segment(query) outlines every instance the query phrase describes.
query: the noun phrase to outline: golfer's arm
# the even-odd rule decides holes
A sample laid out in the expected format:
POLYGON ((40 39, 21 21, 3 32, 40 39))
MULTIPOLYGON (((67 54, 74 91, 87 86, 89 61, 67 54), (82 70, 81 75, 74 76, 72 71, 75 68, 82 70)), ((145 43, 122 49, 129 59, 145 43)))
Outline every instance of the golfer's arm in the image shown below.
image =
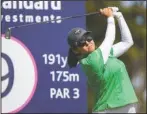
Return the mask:
POLYGON ((134 42, 133 41, 132 36, 125 20, 121 12, 117 12, 116 17, 118 21, 119 26, 121 34, 121 41, 118 43, 114 45, 113 46, 113 54, 115 57, 119 57, 120 56, 124 53, 132 46, 134 42))
POLYGON ((115 39, 115 24, 114 17, 108 17, 107 20, 107 27, 104 41, 102 43, 99 48, 101 49, 102 54, 104 62, 104 65, 106 63, 110 53, 110 51, 112 47, 113 43, 115 39))

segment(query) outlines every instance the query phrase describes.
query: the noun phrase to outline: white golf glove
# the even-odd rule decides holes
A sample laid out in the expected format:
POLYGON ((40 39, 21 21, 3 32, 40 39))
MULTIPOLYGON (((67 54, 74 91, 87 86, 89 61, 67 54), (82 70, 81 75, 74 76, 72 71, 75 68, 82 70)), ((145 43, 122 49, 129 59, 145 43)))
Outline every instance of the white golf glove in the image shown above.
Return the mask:
POLYGON ((113 16, 117 18, 118 20, 122 15, 122 13, 117 11, 119 11, 119 8, 117 7, 109 7, 107 8, 111 8, 113 12, 113 16))
POLYGON ((107 8, 111 8, 113 12, 116 12, 120 9, 117 7, 109 7, 107 8))
POLYGON ((116 19, 120 19, 118 18, 122 17, 122 13, 120 12, 114 12, 113 14, 116 19))

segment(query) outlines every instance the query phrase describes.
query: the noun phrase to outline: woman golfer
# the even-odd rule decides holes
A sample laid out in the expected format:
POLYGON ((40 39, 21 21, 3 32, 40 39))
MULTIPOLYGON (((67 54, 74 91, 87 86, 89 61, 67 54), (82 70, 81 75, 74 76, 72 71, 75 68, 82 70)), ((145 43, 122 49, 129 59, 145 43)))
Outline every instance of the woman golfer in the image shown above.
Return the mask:
POLYGON ((134 113, 136 112, 135 108, 135 104, 139 101, 138 100, 136 96, 132 85, 130 80, 125 66, 123 62, 116 57, 118 57, 125 53, 133 44, 133 42, 131 34, 123 16, 121 12, 117 12, 112 9, 115 7, 107 7, 109 8, 100 9, 100 13, 106 17, 107 17, 107 27, 105 36, 104 40, 100 46, 96 47, 92 37, 90 35, 90 31, 87 31, 81 28, 73 28, 68 34, 68 43, 70 46, 68 58, 68 65, 71 67, 69 68, 76 67, 77 63, 79 62, 88 78, 88 82, 93 89, 96 93, 95 104, 93 108, 93 113, 116 113, 120 112, 127 113, 134 113), (115 38, 115 22, 114 17, 117 19, 119 26, 121 34, 121 40, 120 42, 113 45, 115 38))

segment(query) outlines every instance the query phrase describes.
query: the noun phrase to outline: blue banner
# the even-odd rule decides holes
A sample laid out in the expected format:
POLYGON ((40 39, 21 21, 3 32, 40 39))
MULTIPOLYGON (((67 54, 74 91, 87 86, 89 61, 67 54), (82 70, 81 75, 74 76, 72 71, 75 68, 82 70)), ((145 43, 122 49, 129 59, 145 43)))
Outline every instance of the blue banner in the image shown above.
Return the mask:
POLYGON ((72 28, 76 27, 80 27, 85 28, 85 17, 78 18, 66 20, 51 21, 49 20, 58 19, 68 16, 72 16, 85 13, 85 1, 36 1, 1 1, 2 9, 1 23, 2 25, 2 51, 1 55, 2 63, 2 74, 1 78, 2 82, 2 113, 18 113, 16 112, 24 113, 67 113, 87 113, 87 98, 86 77, 82 71, 79 64, 77 68, 69 69, 67 63, 68 44, 67 43, 67 34, 72 28), (38 24, 26 27, 12 29, 11 35, 11 39, 4 39, 6 29, 9 27, 32 23, 38 23, 43 21, 48 21, 50 22, 42 24, 38 24))

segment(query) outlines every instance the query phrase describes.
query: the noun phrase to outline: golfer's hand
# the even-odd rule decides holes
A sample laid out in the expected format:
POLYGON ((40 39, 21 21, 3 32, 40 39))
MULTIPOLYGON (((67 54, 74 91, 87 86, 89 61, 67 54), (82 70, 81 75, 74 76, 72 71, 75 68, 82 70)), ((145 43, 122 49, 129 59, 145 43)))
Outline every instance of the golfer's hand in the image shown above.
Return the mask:
POLYGON ((100 13, 105 16, 108 17, 109 17, 113 16, 113 12, 111 8, 102 8, 104 9, 100 9, 100 13))
POLYGON ((118 7, 109 7, 107 8, 111 8, 113 13, 113 16, 117 19, 119 19, 122 15, 122 13, 120 12, 118 7))
POLYGON ((122 17, 122 13, 120 12, 114 12, 113 15, 116 19, 120 19, 118 18, 122 17))

